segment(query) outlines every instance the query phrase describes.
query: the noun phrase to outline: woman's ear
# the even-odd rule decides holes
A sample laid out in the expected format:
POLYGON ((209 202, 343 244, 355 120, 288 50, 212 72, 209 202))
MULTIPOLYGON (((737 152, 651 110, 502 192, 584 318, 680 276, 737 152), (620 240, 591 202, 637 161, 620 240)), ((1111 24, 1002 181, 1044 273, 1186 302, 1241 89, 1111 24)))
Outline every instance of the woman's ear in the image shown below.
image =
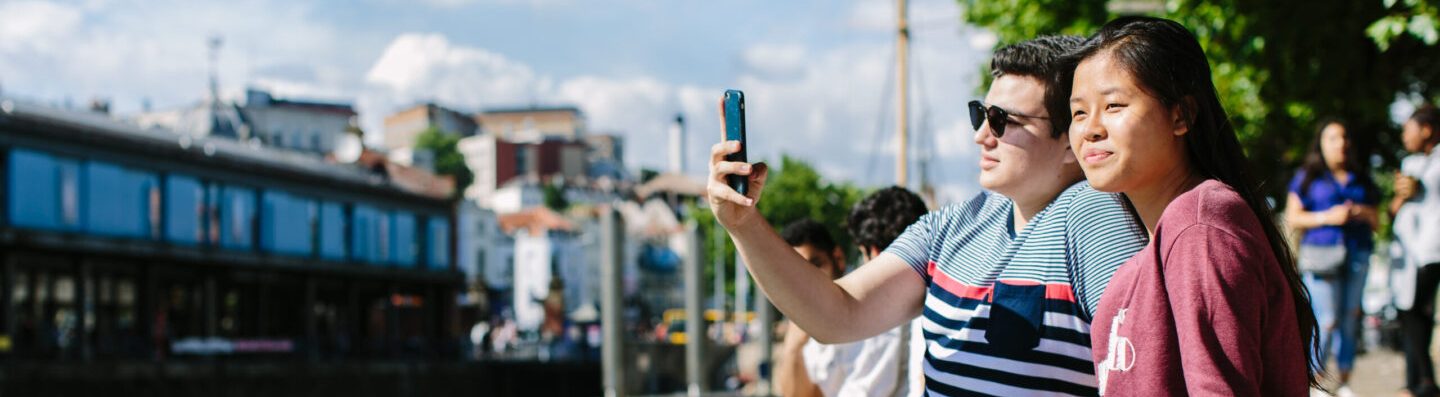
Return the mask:
POLYGON ((1193 124, 1193 115, 1196 114, 1197 105, 1194 98, 1187 96, 1170 109, 1172 115, 1173 133, 1176 136, 1182 136, 1188 133, 1191 125, 1193 124))

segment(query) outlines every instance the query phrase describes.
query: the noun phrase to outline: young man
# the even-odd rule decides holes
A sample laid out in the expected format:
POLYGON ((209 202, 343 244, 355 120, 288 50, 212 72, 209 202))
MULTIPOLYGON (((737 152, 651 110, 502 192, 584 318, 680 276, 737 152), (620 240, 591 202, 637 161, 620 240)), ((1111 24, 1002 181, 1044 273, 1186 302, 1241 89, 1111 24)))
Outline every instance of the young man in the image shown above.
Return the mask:
MULTIPOLYGON (((776 383, 782 395, 790 397, 819 396, 881 396, 904 395, 906 391, 901 368, 904 345, 901 332, 897 329, 861 341, 841 344, 822 344, 813 340, 800 328, 791 324, 787 329, 776 373, 776 383)), ((823 225, 807 218, 787 225, 780 233, 787 243, 802 257, 834 279, 843 275, 846 267, 845 256, 823 225)))
POLYGON ((924 216, 878 256, 845 277, 832 282, 787 245, 755 209, 767 176, 765 165, 725 162, 722 157, 739 149, 738 142, 723 142, 713 147, 707 196, 718 221, 727 229, 762 290, 781 311, 818 341, 834 344, 880 335, 921 314, 926 347, 924 388, 931 394, 1057 395, 1093 395, 1097 393, 1090 348, 1089 317, 1115 268, 1146 244, 1144 229, 1134 221, 1120 197, 1095 191, 1086 184, 1064 133, 1068 128, 1068 99, 1051 92, 1059 56, 1080 44, 1079 37, 1046 37, 1007 46, 997 51, 991 63, 993 81, 984 102, 971 102, 971 114, 980 155, 980 185, 987 190, 964 204, 950 206, 924 216), (724 182, 728 175, 749 175, 750 196, 740 195, 724 182))
MULTIPOLYGON (((877 257, 887 248, 911 225, 915 223, 928 212, 926 203, 916 194, 897 185, 872 193, 853 207, 847 221, 847 229, 861 253, 863 260, 867 262, 877 257)), ((925 348, 922 319, 916 318, 899 329, 906 346, 903 355, 902 371, 905 396, 922 396, 924 392, 924 354, 925 348)))

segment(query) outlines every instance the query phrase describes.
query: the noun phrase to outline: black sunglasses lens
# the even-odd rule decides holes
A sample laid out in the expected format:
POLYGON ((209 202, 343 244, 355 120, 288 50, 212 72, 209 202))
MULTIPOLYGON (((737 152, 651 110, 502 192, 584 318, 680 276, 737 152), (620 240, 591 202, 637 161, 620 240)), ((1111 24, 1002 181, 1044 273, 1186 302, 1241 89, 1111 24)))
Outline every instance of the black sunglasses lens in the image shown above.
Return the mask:
POLYGON ((969 108, 970 120, 973 128, 977 131, 981 128, 985 118, 985 110, 982 104, 977 101, 971 101, 968 106, 969 108))
POLYGON ((987 109, 987 117, 993 134, 998 138, 1003 136, 1007 126, 1008 115, 1006 111, 996 106, 992 106, 987 109))

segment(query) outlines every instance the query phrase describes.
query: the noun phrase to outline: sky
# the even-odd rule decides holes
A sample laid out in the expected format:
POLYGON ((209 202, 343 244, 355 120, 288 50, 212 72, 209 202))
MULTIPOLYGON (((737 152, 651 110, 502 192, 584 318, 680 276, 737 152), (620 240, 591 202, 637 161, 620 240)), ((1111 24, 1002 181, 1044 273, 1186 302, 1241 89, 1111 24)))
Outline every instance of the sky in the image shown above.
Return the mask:
MULTIPOLYGON (((203 98, 207 89, 207 37, 221 37, 218 72, 222 95, 238 99, 247 86, 268 90, 280 98, 354 103, 370 144, 381 142, 383 116, 425 100, 463 111, 532 105, 580 107, 592 132, 624 136, 626 163, 630 168, 666 169, 666 131, 677 113, 687 118, 686 173, 702 177, 709 148, 720 136, 716 102, 726 87, 746 91, 751 159, 777 161, 782 153, 811 162, 826 178, 874 188, 895 183, 895 8, 891 0, 703 1, 677 0, 485 0, 223 1, 133 0, 33 1, 0 0, 0 95, 60 105, 107 99, 118 115, 190 105, 203 98)), ((911 0, 911 99, 911 188, 920 175, 918 160, 927 153, 934 159, 926 169, 943 202, 961 201, 976 192, 977 154, 964 103, 978 97, 979 74, 996 39, 992 33, 963 24, 954 0, 911 0)))

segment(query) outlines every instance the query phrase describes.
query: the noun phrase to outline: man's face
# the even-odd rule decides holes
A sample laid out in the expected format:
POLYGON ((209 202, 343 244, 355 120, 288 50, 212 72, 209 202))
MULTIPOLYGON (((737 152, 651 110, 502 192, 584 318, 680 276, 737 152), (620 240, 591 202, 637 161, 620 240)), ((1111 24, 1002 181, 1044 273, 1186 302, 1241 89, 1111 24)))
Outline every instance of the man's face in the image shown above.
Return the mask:
POLYGON ((1405 122, 1402 128, 1402 142, 1405 149, 1410 152, 1414 153, 1418 153, 1422 151, 1425 143, 1431 140, 1434 133, 1430 128, 1422 126, 1420 123, 1412 119, 1405 122))
POLYGON ((1002 128, 987 121, 974 133, 974 141, 980 148, 980 170, 979 183, 984 188, 1013 198, 1026 195, 1029 190, 1044 190, 1049 184, 1032 182, 1062 177, 1067 167, 1076 167, 1073 154, 1069 152, 1067 137, 1052 138, 1050 116, 1044 105, 1045 85, 1037 78, 1026 76, 1004 75, 993 81, 984 102, 985 106, 998 106, 1010 114, 999 138, 993 129, 1002 128))
POLYGON ((831 252, 827 252, 816 247, 810 244, 804 244, 793 247, 801 256, 813 265, 825 272, 832 280, 843 274, 844 262, 839 259, 838 248, 831 252))

